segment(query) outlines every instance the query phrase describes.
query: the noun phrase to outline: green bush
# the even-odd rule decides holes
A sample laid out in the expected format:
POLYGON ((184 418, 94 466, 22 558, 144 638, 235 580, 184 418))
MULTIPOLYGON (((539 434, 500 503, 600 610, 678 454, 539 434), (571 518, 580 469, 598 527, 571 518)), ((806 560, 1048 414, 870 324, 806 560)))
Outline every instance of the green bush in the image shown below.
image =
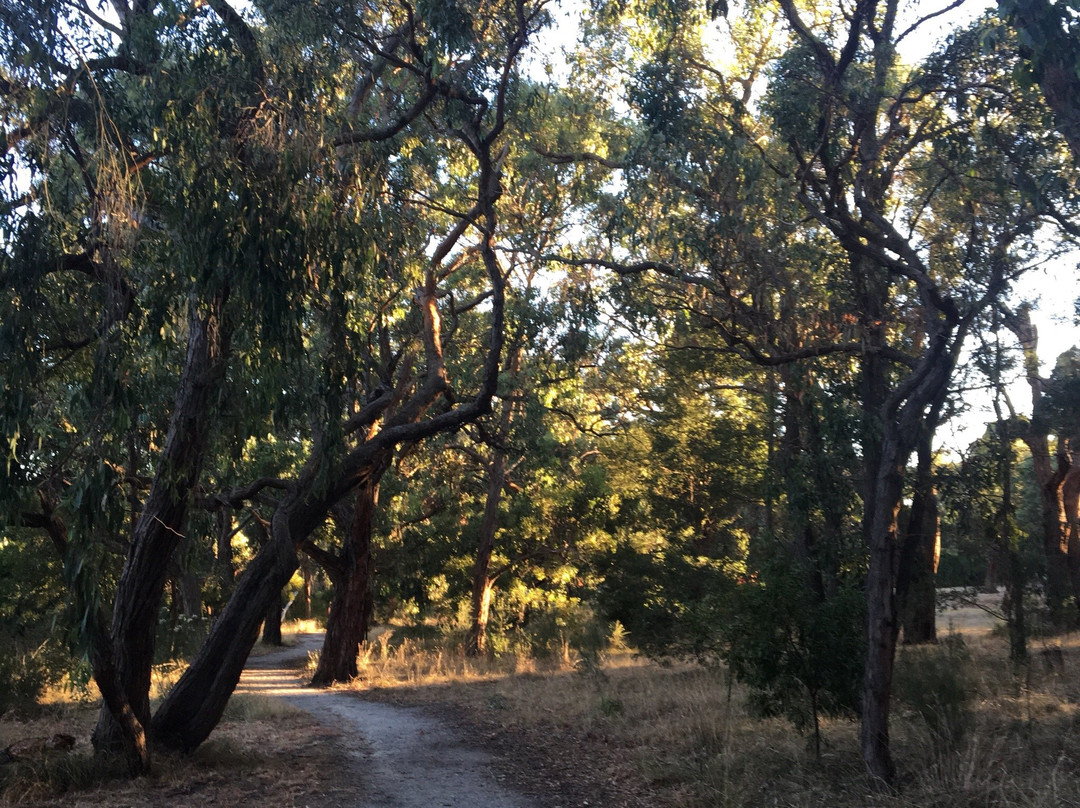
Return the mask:
POLYGON ((859 710, 863 675, 865 598, 859 586, 841 583, 835 592, 825 595, 814 594, 795 564, 787 567, 775 565, 763 569, 757 579, 739 585, 730 601, 728 614, 718 630, 724 641, 723 657, 736 678, 750 687, 752 707, 762 716, 781 716, 791 721, 801 732, 813 728, 816 743, 820 716, 852 716, 859 710))
POLYGON ((918 717, 927 730, 936 749, 943 753, 953 752, 960 747, 970 728, 972 719, 971 704, 977 692, 971 670, 971 659, 963 640, 959 635, 950 635, 936 646, 915 646, 903 648, 898 657, 894 672, 893 693, 897 703, 918 717))

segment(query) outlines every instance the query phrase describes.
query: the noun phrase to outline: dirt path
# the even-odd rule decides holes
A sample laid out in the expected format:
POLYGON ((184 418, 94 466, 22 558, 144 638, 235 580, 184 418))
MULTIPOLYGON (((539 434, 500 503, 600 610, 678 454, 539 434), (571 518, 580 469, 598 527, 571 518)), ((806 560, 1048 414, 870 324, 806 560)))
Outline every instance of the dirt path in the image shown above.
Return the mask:
POLYGON ((322 634, 300 634, 298 644, 251 660, 236 692, 279 697, 343 732, 344 749, 354 764, 353 779, 359 784, 355 808, 535 808, 535 802, 500 785, 493 769, 491 756, 482 750, 469 747, 451 727, 420 709, 368 701, 351 692, 305 688, 297 673, 297 664, 321 646, 322 634))

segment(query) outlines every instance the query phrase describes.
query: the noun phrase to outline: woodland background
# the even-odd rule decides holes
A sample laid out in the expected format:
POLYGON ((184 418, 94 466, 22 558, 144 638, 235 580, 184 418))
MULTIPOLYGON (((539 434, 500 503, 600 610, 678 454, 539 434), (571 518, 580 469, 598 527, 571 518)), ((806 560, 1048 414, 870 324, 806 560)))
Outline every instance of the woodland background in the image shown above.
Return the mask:
POLYGON ((940 588, 1000 587, 1010 669, 1022 677, 1032 642, 1076 629, 1080 591, 1080 353, 1041 357, 1030 303, 1014 294, 1017 282, 1054 260, 1071 260, 1077 235, 1080 63, 1075 1, 1013 0, 945 26, 947 8, 879 0, 848 2, 595 2, 579 9, 578 39, 559 52, 552 5, 532 0, 206 3, 0 1, 0 110, 5 134, 0 233, 0 508, 0 711, 26 706, 50 683, 94 684, 103 699, 93 746, 122 756, 132 774, 151 770, 153 749, 195 750, 214 732, 258 635, 280 642, 280 615, 329 618, 315 683, 355 679, 358 651, 375 624, 444 643, 466 656, 552 655, 595 665, 613 636, 652 657, 694 661, 742 682, 757 714, 784 716, 819 742, 822 718, 859 721, 859 753, 873 782, 897 783, 890 731, 897 644, 935 644, 940 588), (995 418, 961 454, 938 452, 937 431, 963 417, 976 395, 991 402, 995 418), (183 658, 184 673, 159 703, 149 697, 155 665, 183 658), (926 54, 906 62, 904 42, 942 37, 926 54), (1017 377, 1028 384, 1024 403, 1008 395, 1017 377))

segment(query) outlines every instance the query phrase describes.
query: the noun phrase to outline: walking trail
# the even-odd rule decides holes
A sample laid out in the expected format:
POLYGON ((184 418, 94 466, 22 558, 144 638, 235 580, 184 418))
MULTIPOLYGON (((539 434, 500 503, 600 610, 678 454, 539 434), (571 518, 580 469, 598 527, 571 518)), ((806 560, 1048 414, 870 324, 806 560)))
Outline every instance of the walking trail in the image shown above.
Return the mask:
POLYGON ((483 750, 470 747, 453 728, 421 709, 364 700, 355 692, 307 688, 297 674, 297 662, 321 647, 322 633, 298 634, 298 644, 250 660, 236 692, 277 697, 309 713, 321 723, 340 729, 349 759, 353 761, 355 781, 359 783, 356 808, 537 808, 534 802, 502 785, 493 772, 492 757, 483 750))

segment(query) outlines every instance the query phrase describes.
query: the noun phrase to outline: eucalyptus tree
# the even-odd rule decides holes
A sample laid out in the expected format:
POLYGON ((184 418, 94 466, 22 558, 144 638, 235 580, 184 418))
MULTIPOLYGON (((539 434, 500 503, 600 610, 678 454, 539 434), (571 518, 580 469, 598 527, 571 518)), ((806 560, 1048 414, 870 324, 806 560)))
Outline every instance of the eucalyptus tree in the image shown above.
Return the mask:
POLYGON ((1080 95, 1080 40, 1076 4, 1067 0, 1001 0, 998 4, 999 13, 1017 31, 1016 49, 1024 61, 1020 77, 1022 81, 1039 85, 1048 106, 1053 112, 1056 126, 1068 144, 1075 161, 1080 161, 1080 104, 1076 101, 1080 95))
POLYGON ((1046 603, 1052 623, 1061 629, 1076 624, 1078 617, 1075 611, 1070 612, 1066 604, 1080 602, 1080 545, 1075 534, 1078 511, 1077 497, 1080 490, 1080 465, 1077 461, 1077 444, 1080 439, 1080 423, 1076 418, 1076 373, 1075 352, 1069 352, 1058 358, 1057 366, 1049 379, 1041 377, 1038 347, 1038 333, 1031 321, 1029 306, 1022 305, 1015 311, 1005 310, 1003 319, 1018 341, 1022 354, 1025 377, 1031 392, 1032 418, 1012 429, 1030 451, 1035 478, 1039 489, 1041 534, 1046 563, 1046 603))
POLYGON ((266 611, 297 566, 296 548, 322 523, 332 505, 376 476, 392 447, 462 425, 489 410, 502 352, 504 270, 495 251, 509 103, 526 38, 544 19, 540 8, 518 1, 479 11, 461 3, 416 15, 409 7, 359 3, 326 16, 306 4, 267 3, 243 16, 222 0, 187 9, 161 3, 113 3, 113 13, 44 0, 2 12, 6 166, 19 177, 6 187, 3 260, 5 499, 22 523, 43 529, 66 558, 105 703, 95 740, 102 747, 122 746, 134 771, 148 766, 147 734, 169 746, 190 750, 207 737, 221 715, 266 611), (170 557, 191 526, 190 505, 196 499, 260 511, 268 538, 240 578, 200 654, 151 720, 148 692, 157 616, 170 557), (282 462, 257 479, 238 480, 223 463, 208 476, 208 445, 228 446, 234 456, 269 434, 295 446, 300 470, 282 462), (486 322, 461 389, 454 389, 458 363, 443 352, 448 323, 470 315, 486 322), (110 542, 126 557, 115 593, 111 628, 101 612, 110 594, 95 585, 93 557, 111 567, 110 542), (453 198, 434 198, 425 176, 447 173, 453 198))
POLYGON ((766 78, 759 99, 707 56, 694 32, 705 12, 671 4, 652 5, 652 27, 651 55, 637 64, 629 95, 640 129, 623 162, 627 189, 612 204, 604 236, 618 247, 600 255, 563 257, 570 263, 606 266, 625 276, 650 272, 687 287, 730 350, 759 365, 849 369, 858 423, 853 439, 858 465, 853 477, 861 502, 861 538, 868 555, 866 649, 862 697, 862 752, 871 776, 890 783, 894 777, 888 727, 892 672, 899 627, 898 595, 901 543, 898 516, 905 489, 906 465, 922 436, 932 435, 963 346, 985 311, 1007 293, 1011 280, 1039 255, 1034 235, 1043 222, 1060 223, 1069 231, 1074 214, 1072 172, 1054 133, 1044 132, 1042 100, 1014 82, 1015 58, 1005 30, 985 20, 957 33, 919 66, 905 66, 896 55, 902 41, 923 31, 934 15, 902 23, 904 7, 894 0, 805 9, 781 0, 773 42, 787 46, 766 65, 732 65, 732 70, 766 78))

